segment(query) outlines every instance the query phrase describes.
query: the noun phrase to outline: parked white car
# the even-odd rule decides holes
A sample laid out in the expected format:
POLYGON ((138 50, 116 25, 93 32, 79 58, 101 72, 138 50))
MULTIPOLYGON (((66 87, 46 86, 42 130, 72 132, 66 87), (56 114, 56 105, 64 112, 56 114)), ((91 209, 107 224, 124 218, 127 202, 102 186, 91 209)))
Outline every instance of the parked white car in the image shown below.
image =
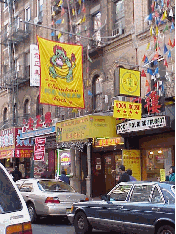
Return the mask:
POLYGON ((10 234, 14 233, 17 234, 21 234, 25 233, 32 234, 32 230, 31 225, 30 218, 26 204, 15 183, 5 168, 1 163, 0 165, 0 233, 3 234, 10 234))
POLYGON ((68 184, 60 180, 48 179, 40 179, 30 178, 28 179, 22 179, 17 181, 16 183, 27 205, 31 220, 32 223, 36 221, 38 217, 43 216, 63 216, 67 217, 67 213, 71 210, 72 204, 76 202, 85 201, 89 199, 83 194, 81 194, 77 192, 68 184))

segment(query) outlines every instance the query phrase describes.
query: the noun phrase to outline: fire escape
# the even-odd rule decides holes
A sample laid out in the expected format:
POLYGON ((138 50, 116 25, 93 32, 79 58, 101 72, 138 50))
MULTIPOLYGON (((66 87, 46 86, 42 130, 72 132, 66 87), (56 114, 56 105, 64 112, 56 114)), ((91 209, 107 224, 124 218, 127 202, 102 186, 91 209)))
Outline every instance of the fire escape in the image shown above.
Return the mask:
POLYGON ((15 12, 17 1, 13 0, 8 0, 10 1, 5 2, 6 6, 6 11, 4 11, 4 18, 6 21, 6 25, 3 21, 4 24, 2 28, 0 36, 1 36, 1 42, 3 50, 3 62, 1 74, 1 89, 4 90, 4 89, 8 90, 10 111, 10 119, 7 120, 0 124, 0 128, 8 128, 12 126, 16 126, 19 124, 18 107, 18 95, 19 87, 25 82, 29 80, 30 75, 29 70, 29 65, 27 69, 25 62, 25 57, 20 65, 17 62, 17 56, 16 49, 29 37, 30 33, 30 25, 25 24, 22 22, 23 18, 22 14, 17 16, 15 12))

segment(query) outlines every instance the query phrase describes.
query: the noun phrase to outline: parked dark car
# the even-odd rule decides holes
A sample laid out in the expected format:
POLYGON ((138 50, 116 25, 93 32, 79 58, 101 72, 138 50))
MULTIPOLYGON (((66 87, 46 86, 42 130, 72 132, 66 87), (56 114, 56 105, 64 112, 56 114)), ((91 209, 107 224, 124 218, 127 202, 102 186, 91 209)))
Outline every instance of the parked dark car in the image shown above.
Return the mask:
POLYGON ((129 233, 135 233, 166 234, 175 234, 175 185, 171 183, 149 182, 133 181, 131 182, 122 182, 116 186, 106 195, 102 196, 102 200, 96 201, 81 202, 73 204, 71 211, 67 216, 74 226, 76 234, 90 233, 93 228, 106 231, 117 231, 129 233))

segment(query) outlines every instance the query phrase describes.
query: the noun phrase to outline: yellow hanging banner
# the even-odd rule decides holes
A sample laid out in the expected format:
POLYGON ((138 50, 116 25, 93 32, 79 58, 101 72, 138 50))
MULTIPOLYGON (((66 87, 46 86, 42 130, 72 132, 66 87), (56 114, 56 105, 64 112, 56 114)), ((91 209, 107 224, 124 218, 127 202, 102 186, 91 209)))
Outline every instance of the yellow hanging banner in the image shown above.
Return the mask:
POLYGON ((119 69, 120 85, 120 93, 121 95, 132 96, 140 97, 141 83, 141 78, 140 71, 132 70, 121 68, 119 69))
POLYGON ((140 181, 141 179, 141 163, 140 154, 140 150, 122 150, 123 160, 123 165, 124 165, 126 170, 129 169, 133 170, 132 171, 132 176, 136 178, 136 179, 140 181))
POLYGON ((122 101, 116 101, 115 99, 114 104, 114 109, 113 116, 114 118, 118 118, 135 119, 141 119, 141 110, 142 108, 141 103, 126 102, 122 101))
POLYGON ((47 40, 38 36, 37 36, 40 58, 41 73, 40 84, 40 103, 54 105, 63 107, 78 108, 85 108, 84 97, 83 83, 82 60, 82 52, 83 48, 79 45, 73 45, 47 40))

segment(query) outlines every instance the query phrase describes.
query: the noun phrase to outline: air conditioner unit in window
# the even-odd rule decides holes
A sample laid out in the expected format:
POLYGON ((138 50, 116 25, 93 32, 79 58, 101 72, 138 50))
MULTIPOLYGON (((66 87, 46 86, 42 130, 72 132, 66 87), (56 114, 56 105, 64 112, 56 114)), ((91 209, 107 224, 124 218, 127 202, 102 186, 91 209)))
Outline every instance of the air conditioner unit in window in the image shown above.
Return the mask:
POLYGON ((124 34, 124 29, 120 27, 121 28, 117 28, 113 30, 112 31, 112 36, 118 36, 124 34))
POLYGON ((42 17, 35 17, 34 20, 34 24, 41 24, 43 20, 42 21, 42 17))

